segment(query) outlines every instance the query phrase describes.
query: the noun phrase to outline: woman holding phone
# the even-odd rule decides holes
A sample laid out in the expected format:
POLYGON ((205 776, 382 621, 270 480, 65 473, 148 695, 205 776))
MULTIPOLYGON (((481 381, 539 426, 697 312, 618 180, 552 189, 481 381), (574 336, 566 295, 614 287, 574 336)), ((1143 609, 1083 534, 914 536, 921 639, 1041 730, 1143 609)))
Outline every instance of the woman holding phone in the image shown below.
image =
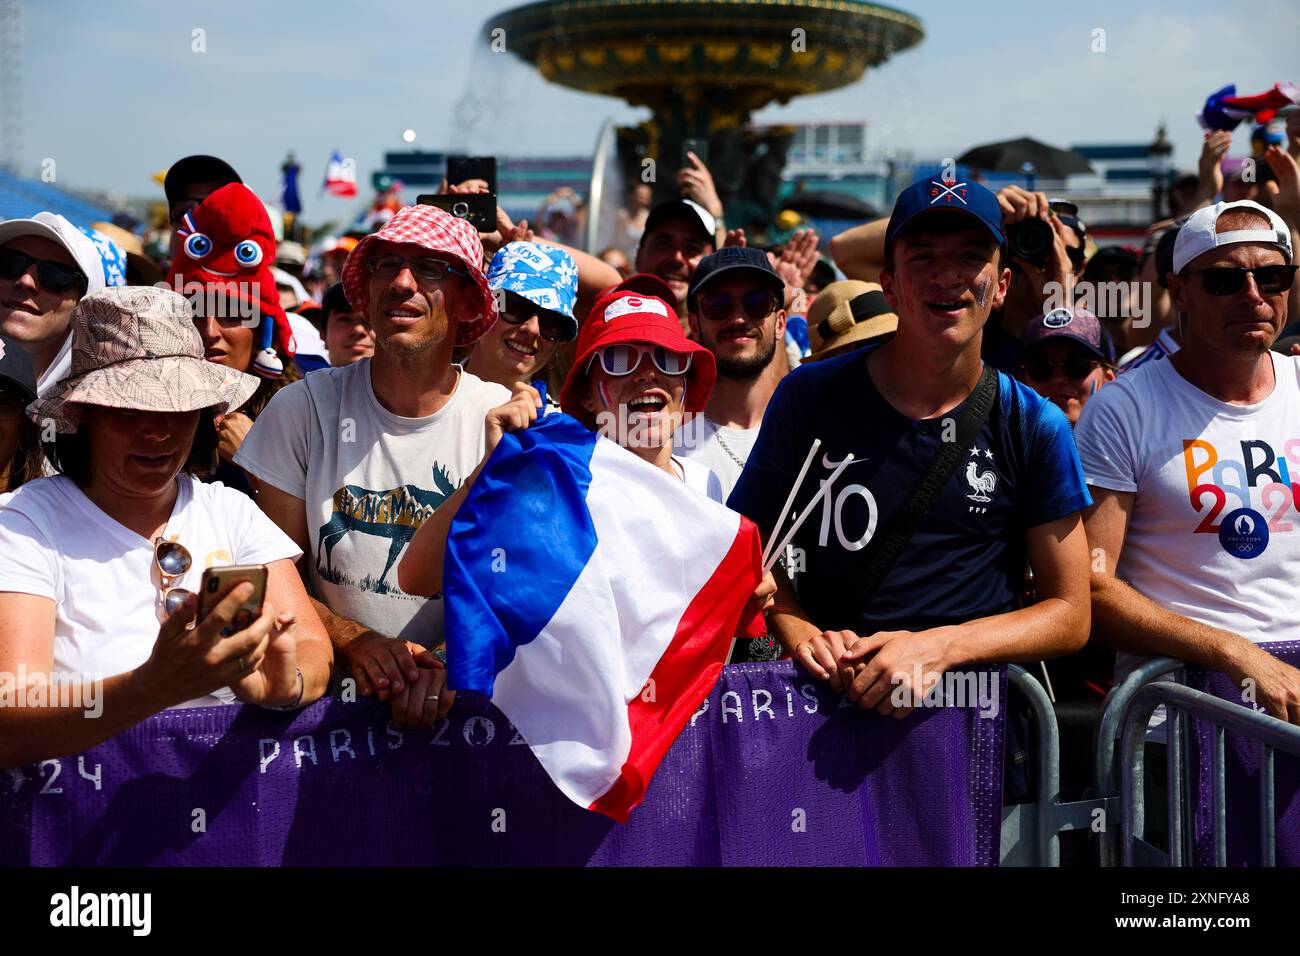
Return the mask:
POLYGON ((295 709, 325 692, 333 650, 295 569, 299 550, 244 494, 195 478, 215 466, 218 439, 212 419, 238 408, 258 388, 256 377, 204 360, 203 344, 182 295, 152 287, 116 287, 83 298, 73 314, 72 375, 27 410, 30 417, 56 438, 45 447, 60 475, 31 481, 0 499, 0 692, 8 679, 10 697, 0 709, 0 768, 80 752, 167 708, 242 701, 276 709, 295 709), (194 623, 206 567, 264 565, 264 596, 247 580, 230 581, 206 617, 194 623), (240 607, 261 607, 255 621, 241 629, 232 624, 240 607))

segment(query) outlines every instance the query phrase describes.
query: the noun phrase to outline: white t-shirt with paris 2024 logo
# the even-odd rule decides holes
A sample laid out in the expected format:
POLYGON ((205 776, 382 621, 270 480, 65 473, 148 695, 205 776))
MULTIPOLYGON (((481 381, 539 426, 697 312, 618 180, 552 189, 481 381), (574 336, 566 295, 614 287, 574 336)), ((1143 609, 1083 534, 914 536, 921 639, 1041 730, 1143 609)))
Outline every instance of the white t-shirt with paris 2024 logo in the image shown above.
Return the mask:
MULTIPOLYGON (((1222 403, 1185 380, 1170 361, 1151 362, 1121 376, 1101 390, 1087 403, 1074 432, 1087 483, 1098 488, 1135 493, 1131 516, 1116 574, 1162 607, 1211 626, 1234 632, 1256 643, 1300 639, 1300 401, 1300 358, 1271 353, 1276 383, 1271 395, 1254 405, 1222 403)), ((1116 677, 1122 680, 1142 659, 1124 653, 1117 656, 1116 677)))

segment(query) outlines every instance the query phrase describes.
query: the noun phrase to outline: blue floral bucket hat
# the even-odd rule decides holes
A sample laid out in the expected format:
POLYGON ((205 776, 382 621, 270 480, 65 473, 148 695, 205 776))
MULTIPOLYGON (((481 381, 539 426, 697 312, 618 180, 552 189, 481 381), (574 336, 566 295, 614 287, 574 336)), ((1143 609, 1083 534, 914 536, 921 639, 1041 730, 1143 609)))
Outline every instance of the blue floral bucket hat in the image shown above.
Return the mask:
POLYGON ((563 317, 570 325, 573 338, 577 336, 578 322, 574 315, 574 308, 578 287, 577 268, 571 256, 562 249, 524 241, 516 241, 503 246, 492 259, 487 274, 488 287, 495 293, 502 291, 512 293, 526 299, 538 308, 563 317))

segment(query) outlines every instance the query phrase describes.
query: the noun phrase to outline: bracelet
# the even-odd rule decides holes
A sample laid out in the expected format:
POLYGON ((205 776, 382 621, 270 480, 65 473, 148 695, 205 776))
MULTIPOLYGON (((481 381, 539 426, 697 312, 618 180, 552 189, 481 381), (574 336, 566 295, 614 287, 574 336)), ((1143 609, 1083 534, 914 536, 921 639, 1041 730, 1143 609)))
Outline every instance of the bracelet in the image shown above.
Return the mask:
POLYGON ((298 689, 297 695, 294 701, 290 704, 284 706, 265 704, 263 706, 268 709, 279 711, 293 711, 300 707, 305 691, 305 682, 300 668, 296 668, 296 678, 298 689))

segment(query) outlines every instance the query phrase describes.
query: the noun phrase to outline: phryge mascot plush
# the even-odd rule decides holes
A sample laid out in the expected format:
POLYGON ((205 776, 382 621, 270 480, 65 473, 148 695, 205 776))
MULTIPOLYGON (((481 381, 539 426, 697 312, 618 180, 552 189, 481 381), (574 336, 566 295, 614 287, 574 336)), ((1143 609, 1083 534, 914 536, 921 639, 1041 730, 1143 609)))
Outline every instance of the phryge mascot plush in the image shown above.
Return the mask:
POLYGON ((180 246, 167 281, 184 294, 186 284, 201 283, 209 290, 222 290, 261 320, 257 327, 257 351, 251 371, 268 378, 278 377, 296 349, 289 321, 281 305, 272 269, 277 251, 273 228, 265 206, 248 187, 234 182, 218 189, 198 206, 183 216, 177 231, 180 246))

